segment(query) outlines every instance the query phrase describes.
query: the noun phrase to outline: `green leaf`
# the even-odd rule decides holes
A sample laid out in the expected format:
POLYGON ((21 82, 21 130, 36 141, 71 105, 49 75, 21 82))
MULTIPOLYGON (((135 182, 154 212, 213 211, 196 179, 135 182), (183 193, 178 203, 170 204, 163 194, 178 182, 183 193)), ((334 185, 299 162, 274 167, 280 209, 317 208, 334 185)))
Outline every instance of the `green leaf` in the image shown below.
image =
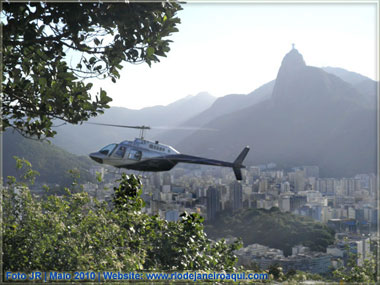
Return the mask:
POLYGON ((92 57, 89 59, 89 62, 92 66, 96 61, 96 57, 92 57))
POLYGON ((45 87, 47 83, 47 80, 45 78, 41 77, 40 79, 39 77, 38 83, 43 87, 45 87))
POLYGON ((154 54, 155 50, 153 47, 148 47, 146 53, 148 58, 149 57, 150 57, 154 54))

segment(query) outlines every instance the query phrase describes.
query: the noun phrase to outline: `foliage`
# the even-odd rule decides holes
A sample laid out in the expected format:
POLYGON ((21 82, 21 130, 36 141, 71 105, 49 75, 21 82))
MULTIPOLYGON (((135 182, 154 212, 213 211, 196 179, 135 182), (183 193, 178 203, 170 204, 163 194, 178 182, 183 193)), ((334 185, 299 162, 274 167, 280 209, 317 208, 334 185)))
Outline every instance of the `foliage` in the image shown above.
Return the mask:
MULTIPOLYGON (((14 158, 16 162, 16 168, 19 173, 19 179, 24 182, 29 182, 34 185, 36 175, 37 176, 40 175, 39 172, 32 169, 32 165, 28 160, 14 156, 14 158)), ((10 177, 11 181, 15 182, 16 181, 14 177, 10 177)))
POLYGON ((213 238, 225 237, 238 235, 246 245, 256 243, 283 250, 285 255, 290 255, 292 247, 299 244, 307 246, 314 251, 325 251, 326 247, 334 242, 334 232, 328 227, 309 218, 280 212, 278 208, 273 208, 270 210, 250 208, 252 209, 243 209, 234 213, 220 212, 218 216, 212 223, 206 224, 206 232, 213 238))
POLYGON ((278 282, 283 282, 287 284, 298 284, 302 282, 314 280, 315 281, 326 281, 324 277, 320 275, 301 271, 290 270, 286 273, 283 272, 283 268, 277 264, 273 264, 268 268, 269 280, 274 280, 278 282))
POLYGON ((349 257, 347 263, 347 267, 340 266, 340 267, 333 271, 333 276, 337 281, 341 281, 351 283, 377 283, 378 279, 377 274, 377 265, 378 260, 373 257, 366 258, 361 266, 357 265, 357 254, 351 253, 347 247, 347 253, 349 257))
POLYGON ((147 252, 147 269, 154 269, 158 268, 168 270, 185 270, 189 269, 196 270, 231 270, 237 260, 233 252, 241 246, 239 242, 229 245, 223 240, 218 242, 212 243, 206 236, 203 230, 203 218, 196 213, 190 214, 185 212, 181 216, 182 220, 178 223, 164 221, 154 217, 146 229, 145 229, 150 241, 146 244, 147 252))
MULTIPOLYGON (((347 245, 346 252, 349 257, 346 268, 342 261, 339 267, 327 275, 323 275, 309 273, 300 271, 290 270, 286 273, 284 273, 282 267, 277 264, 272 264, 267 270, 271 280, 275 280, 281 282, 285 282, 288 284, 298 284, 298 283, 312 280, 326 282, 337 282, 341 283, 345 282, 349 284, 378 284, 379 281, 377 273, 378 260, 376 257, 376 250, 375 254, 364 260, 363 265, 358 266, 357 263, 358 254, 352 253, 347 245)), ((375 242, 375 247, 377 243, 375 242)))
POLYGON ((346 251, 349 256, 348 263, 345 268, 342 264, 336 269, 333 272, 323 276, 319 275, 300 271, 290 270, 285 274, 282 268, 277 264, 273 264, 267 269, 271 280, 293 284, 297 284, 300 282, 315 280, 315 281, 334 282, 345 282, 349 284, 357 284, 359 283, 374 284, 378 283, 376 258, 372 257, 365 259, 363 265, 359 266, 357 264, 357 259, 358 255, 351 252, 347 246, 346 251))
POLYGON ((46 199, 39 199, 31 194, 26 184, 11 180, 4 191, 3 207, 4 211, 3 230, 4 270, 29 272, 34 270, 51 271, 76 270, 115 270, 122 271, 148 269, 153 270, 174 269, 193 270, 197 269, 210 270, 232 270, 236 261, 233 250, 239 248, 240 244, 227 245, 224 241, 213 243, 207 238, 203 230, 203 218, 196 214, 182 214, 180 222, 168 222, 156 216, 151 216, 141 213, 143 202, 140 197, 141 185, 138 177, 122 175, 111 203, 100 202, 83 192, 74 193, 66 187, 66 194, 61 196, 50 196, 46 199))
POLYGON ((115 207, 116 211, 127 212, 135 211, 139 211, 146 205, 141 197, 140 197, 142 193, 141 182, 139 178, 134 175, 128 176, 123 172, 121 178, 116 182, 120 182, 118 187, 114 187, 114 192, 113 203, 115 207))
POLYGON ((123 62, 136 63, 145 62, 149 64, 159 61, 159 56, 167 56, 170 40, 164 39, 177 30, 176 26, 180 21, 175 15, 181 8, 178 2, 169 2, 141 3, 109 3, 105 2, 83 3, 63 3, 43 2, 15 3, 7 2, 2 4, 1 19, 3 26, 3 60, 2 103, 3 130, 10 126, 25 135, 41 138, 54 136, 56 132, 52 130, 52 119, 59 119, 75 124, 82 122, 102 112, 111 100, 102 89, 93 101, 90 92, 93 84, 82 82, 83 79, 95 77, 111 78, 114 83, 120 77, 119 72, 123 62))
POLYGON ((282 271, 282 268, 277 264, 274 264, 270 265, 268 269, 268 273, 273 276, 274 279, 277 280, 283 276, 284 275, 282 271))

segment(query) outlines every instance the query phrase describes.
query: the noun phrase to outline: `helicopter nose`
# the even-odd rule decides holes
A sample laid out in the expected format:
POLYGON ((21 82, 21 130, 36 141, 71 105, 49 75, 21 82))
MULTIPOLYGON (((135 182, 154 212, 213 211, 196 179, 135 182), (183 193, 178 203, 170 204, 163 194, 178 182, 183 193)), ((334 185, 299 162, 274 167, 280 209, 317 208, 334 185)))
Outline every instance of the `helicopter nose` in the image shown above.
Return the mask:
POLYGON ((103 163, 103 159, 100 158, 98 153, 93 153, 89 154, 89 157, 93 160, 97 162, 102 164, 103 163))

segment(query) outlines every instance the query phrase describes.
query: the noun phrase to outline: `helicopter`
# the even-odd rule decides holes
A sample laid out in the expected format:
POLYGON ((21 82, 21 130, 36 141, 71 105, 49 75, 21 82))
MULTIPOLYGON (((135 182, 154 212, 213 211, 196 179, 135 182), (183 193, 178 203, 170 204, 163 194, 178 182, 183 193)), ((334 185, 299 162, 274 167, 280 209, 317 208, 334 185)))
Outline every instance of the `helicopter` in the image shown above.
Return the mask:
POLYGON ((229 162, 182 154, 171 146, 163 144, 158 141, 152 141, 144 139, 144 132, 152 128, 144 125, 140 126, 132 126, 97 123, 89 123, 91 124, 115 127, 138 129, 140 130, 140 137, 133 140, 135 141, 126 140, 119 143, 113 143, 106 146, 96 152, 89 154, 90 158, 98 163, 110 165, 119 168, 123 168, 132 170, 154 172, 169 171, 179 163, 186 163, 227 167, 231 167, 237 180, 242 180, 242 176, 241 169, 246 167, 242 164, 249 151, 249 146, 244 147, 240 154, 237 157, 234 162, 229 162))

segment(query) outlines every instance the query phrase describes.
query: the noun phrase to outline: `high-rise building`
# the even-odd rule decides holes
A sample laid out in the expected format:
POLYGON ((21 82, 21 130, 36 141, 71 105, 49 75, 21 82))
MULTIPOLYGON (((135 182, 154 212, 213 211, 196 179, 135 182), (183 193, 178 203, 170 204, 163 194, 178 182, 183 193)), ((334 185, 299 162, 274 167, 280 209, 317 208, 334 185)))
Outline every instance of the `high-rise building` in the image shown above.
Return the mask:
POLYGON ((283 193, 290 192, 290 183, 288 181, 284 181, 286 182, 281 183, 280 187, 280 191, 283 193))
POLYGON ((360 181, 359 179, 351 178, 343 178, 343 182, 345 190, 348 196, 354 196, 354 193, 360 190, 360 181))
POLYGON ((251 166, 250 168, 250 172, 252 175, 254 180, 255 179, 256 179, 260 177, 261 172, 260 167, 251 166))
POLYGON ((340 184, 341 185, 340 181, 334 178, 320 178, 322 179, 317 179, 316 184, 316 190, 319 191, 319 192, 329 196, 333 196, 338 193, 340 193, 342 192, 341 188, 340 184))
POLYGON ((162 187, 162 191, 163 193, 167 193, 171 192, 171 185, 164 184, 162 187))
POLYGON ((230 184, 230 196, 232 203, 232 210, 235 211, 243 207, 243 191, 241 183, 237 182, 239 181, 235 181, 230 184))
POLYGON ((161 185, 161 174, 159 172, 155 172, 153 175, 153 183, 154 187, 159 189, 161 185))
POLYGON ((163 175, 163 185, 171 185, 172 183, 172 178, 170 173, 166 172, 163 175))
POLYGON ((294 185, 294 190, 295 192, 304 191, 305 187, 305 172, 302 170, 295 170, 297 171, 288 173, 289 178, 290 182, 294 185))
POLYGON ((373 194, 377 193, 377 182, 376 175, 374 174, 370 174, 369 177, 369 192, 371 193, 375 193, 373 194))
POLYGON ((319 167, 317 166, 303 166, 303 170, 305 173, 305 177, 308 178, 312 177, 319 178, 319 167))
POLYGON ((265 193, 268 189, 268 179, 266 178, 262 178, 264 179, 260 179, 258 188, 258 192, 261 193, 265 193))
POLYGON ((326 194, 330 196, 331 196, 335 195, 336 183, 336 179, 332 178, 327 178, 326 181, 326 194))
POLYGON ((219 212, 221 209, 221 196, 219 191, 216 187, 210 186, 207 191, 207 219, 211 221, 215 219, 217 212, 219 212))
POLYGON ((319 191, 321 193, 326 194, 327 190, 327 186, 326 181, 325 179, 318 179, 316 184, 317 186, 316 185, 317 191, 319 191))
POLYGON ((290 210, 291 212, 307 203, 307 198, 306 196, 298 195, 292 195, 294 196, 290 196, 290 210))
POLYGON ((217 184, 213 186, 218 190, 220 199, 220 210, 224 210, 230 208, 232 208, 230 199, 229 188, 224 184, 217 184))
POLYGON ((283 212, 289 212, 290 210, 290 199, 291 195, 287 194, 281 194, 279 197, 279 209, 283 212))

